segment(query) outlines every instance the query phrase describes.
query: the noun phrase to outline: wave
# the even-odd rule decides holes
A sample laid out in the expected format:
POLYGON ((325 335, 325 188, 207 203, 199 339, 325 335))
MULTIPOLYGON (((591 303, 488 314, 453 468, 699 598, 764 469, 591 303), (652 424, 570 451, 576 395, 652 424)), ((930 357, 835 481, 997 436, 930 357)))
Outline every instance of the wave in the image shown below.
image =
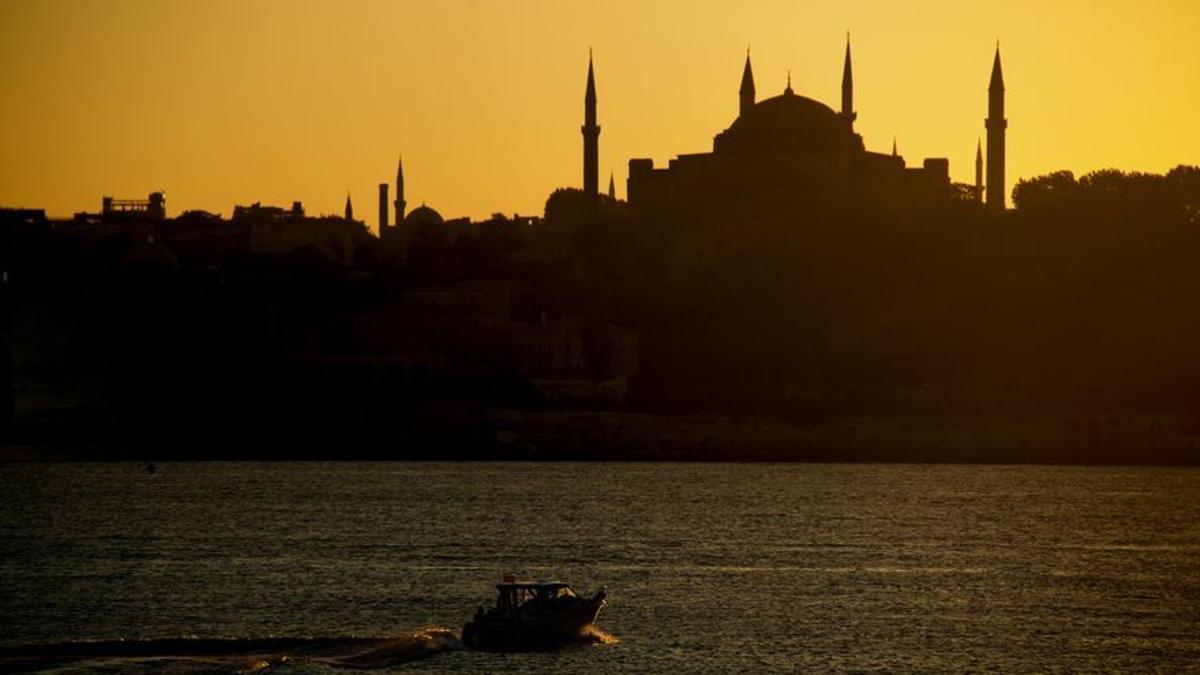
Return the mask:
POLYGON ((288 663, 309 662, 337 669, 363 670, 389 668, 431 657, 444 652, 464 649, 456 634, 447 628, 432 627, 388 636, 371 637, 245 638, 240 639, 176 638, 68 642, 0 648, 0 671, 9 672, 36 671, 71 666, 126 670, 174 670, 185 671, 218 667, 241 672, 268 672, 288 663), (164 668, 166 662, 173 662, 174 668, 164 668))

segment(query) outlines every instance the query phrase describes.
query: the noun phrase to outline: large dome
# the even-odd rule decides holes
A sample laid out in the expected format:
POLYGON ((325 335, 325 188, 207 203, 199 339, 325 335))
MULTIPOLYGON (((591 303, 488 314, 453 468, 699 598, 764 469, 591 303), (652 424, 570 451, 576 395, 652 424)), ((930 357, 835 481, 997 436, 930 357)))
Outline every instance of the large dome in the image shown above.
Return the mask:
POLYGON ((745 154, 789 154, 831 151, 840 146, 852 132, 844 120, 828 106, 812 99, 794 94, 790 88, 781 95, 758 102, 743 114, 725 131, 717 135, 714 141, 714 151, 718 153, 745 154))
POLYGON ((421 205, 405 216, 404 221, 405 225, 415 226, 428 224, 435 225, 441 225, 444 221, 443 217, 435 210, 425 205, 421 205))

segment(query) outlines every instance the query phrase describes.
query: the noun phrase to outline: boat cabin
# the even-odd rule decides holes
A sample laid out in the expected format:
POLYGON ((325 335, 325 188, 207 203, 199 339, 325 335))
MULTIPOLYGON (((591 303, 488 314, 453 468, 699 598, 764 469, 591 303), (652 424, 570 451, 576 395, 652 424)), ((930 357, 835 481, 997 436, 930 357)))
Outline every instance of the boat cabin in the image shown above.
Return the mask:
POLYGON ((504 581, 496 586, 498 593, 496 612, 503 617, 511 617, 527 614, 542 614, 562 606, 561 605, 579 601, 579 596, 568 584, 558 581, 515 581, 506 577, 504 581))

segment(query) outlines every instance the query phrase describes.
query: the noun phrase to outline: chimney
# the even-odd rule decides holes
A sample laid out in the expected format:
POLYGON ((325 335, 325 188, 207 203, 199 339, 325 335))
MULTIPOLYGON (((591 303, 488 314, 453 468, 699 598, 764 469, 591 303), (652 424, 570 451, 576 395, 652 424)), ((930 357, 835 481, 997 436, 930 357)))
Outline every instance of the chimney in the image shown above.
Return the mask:
POLYGON ((379 193, 379 235, 382 239, 389 225, 388 220, 389 201, 388 196, 388 183, 379 183, 378 187, 379 193))

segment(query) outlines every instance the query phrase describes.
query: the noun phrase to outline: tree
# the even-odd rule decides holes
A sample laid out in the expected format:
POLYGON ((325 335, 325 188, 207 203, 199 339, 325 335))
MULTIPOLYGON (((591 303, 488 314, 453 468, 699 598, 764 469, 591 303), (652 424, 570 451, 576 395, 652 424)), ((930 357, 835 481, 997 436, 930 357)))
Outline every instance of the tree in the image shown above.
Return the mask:
POLYGON ((583 190, 576 188, 558 188, 547 198, 544 215, 546 223, 552 226, 576 226, 598 221, 608 222, 619 219, 623 212, 621 202, 614 200, 607 195, 597 195, 594 204, 583 190))
POLYGON ((1030 179, 1021 179, 1014 188, 1012 197, 1015 208, 1020 211, 1038 214, 1061 213, 1069 209, 1079 192, 1079 184, 1071 171, 1062 170, 1030 179))

